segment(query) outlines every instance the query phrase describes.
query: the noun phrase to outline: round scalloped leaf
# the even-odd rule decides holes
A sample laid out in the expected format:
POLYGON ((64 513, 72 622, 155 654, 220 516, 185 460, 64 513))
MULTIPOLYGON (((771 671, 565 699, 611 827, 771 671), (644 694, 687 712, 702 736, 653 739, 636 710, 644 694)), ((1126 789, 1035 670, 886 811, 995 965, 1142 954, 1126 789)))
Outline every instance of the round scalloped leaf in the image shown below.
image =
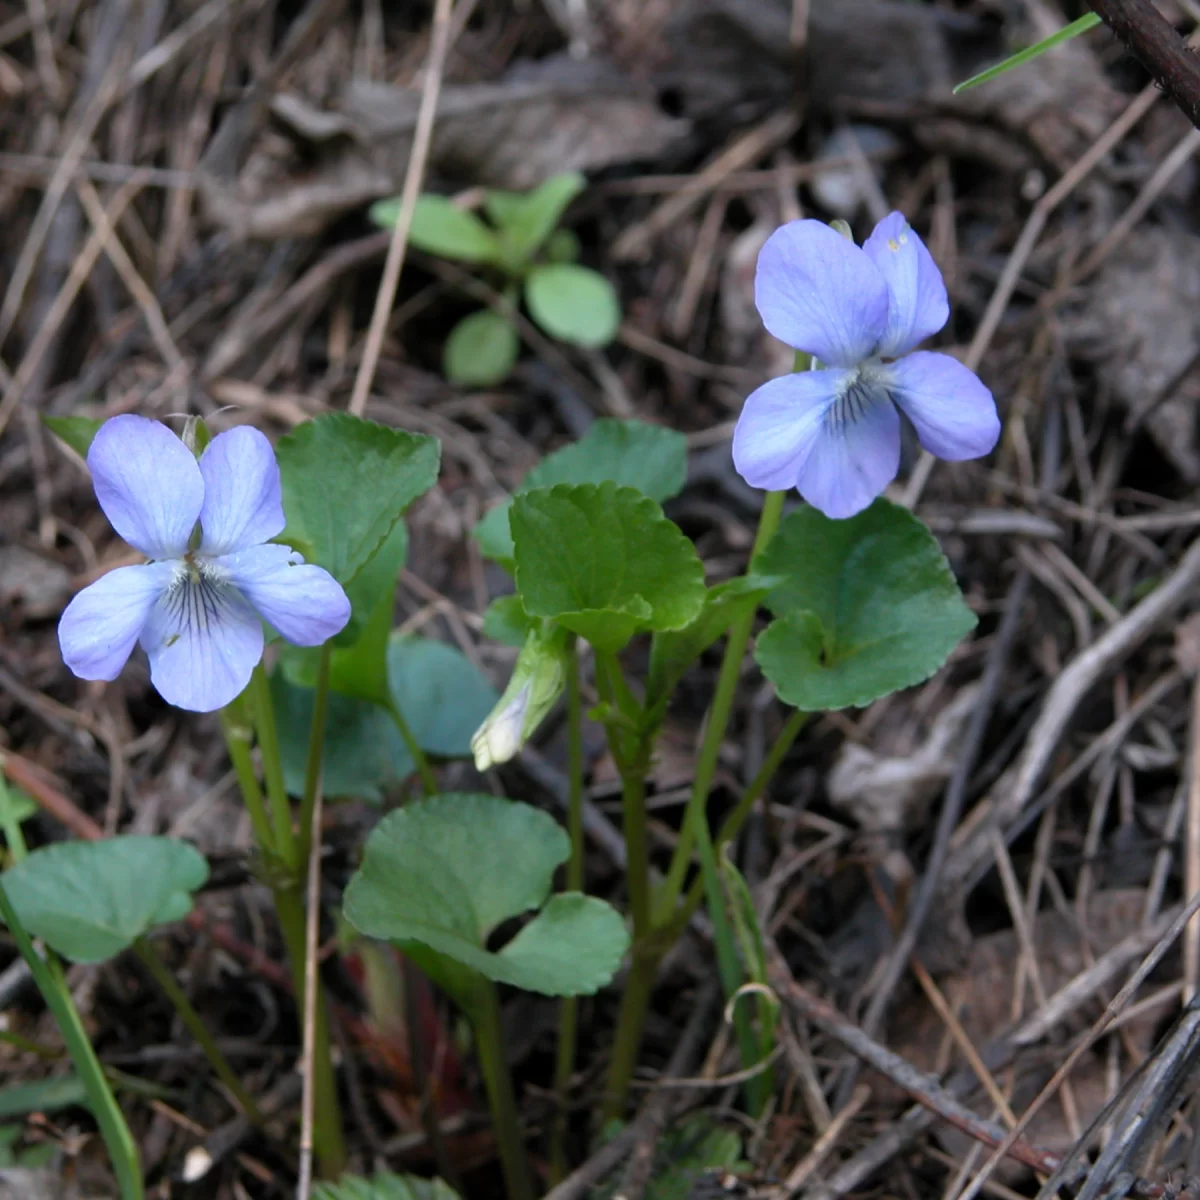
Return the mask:
POLYGON ((622 311, 615 290, 605 277, 590 269, 573 263, 553 263, 535 267, 526 280, 525 299, 533 318, 546 333, 565 342, 588 348, 599 348, 611 342, 620 324, 622 311))
MULTIPOLYGON (((536 465, 525 478, 516 493, 563 483, 575 484, 612 482, 635 488, 659 503, 678 495, 685 485, 687 462, 686 437, 677 431, 635 420, 603 418, 594 422, 582 438, 553 452, 536 465)), ((473 531, 485 556, 501 562, 512 561, 513 547, 509 525, 510 497, 486 513, 473 531)))
POLYGON ((808 712, 862 706, 884 695, 920 683, 938 670, 961 640, 975 627, 976 617, 966 605, 938 543, 926 527, 906 509, 882 499, 855 517, 836 521, 807 506, 788 516, 754 567, 765 575, 785 578, 767 594, 767 605, 779 616, 758 639, 755 657, 784 700, 808 712))
POLYGON ((444 794, 411 804, 386 816, 368 838, 362 865, 346 889, 344 909, 348 921, 363 934, 400 944, 415 943, 495 981, 554 995, 587 994, 609 981, 629 944, 620 916, 602 901, 573 894, 555 896, 535 919, 498 953, 486 949, 487 936, 502 922, 542 905, 548 896, 554 871, 569 855, 568 837, 552 818, 532 806, 488 795, 444 794))
POLYGON ((448 337, 443 352, 443 370, 449 381, 470 387, 489 387, 500 383, 507 377, 516 361, 520 347, 518 335, 512 324, 500 314, 489 308, 468 315, 457 323, 448 337))
POLYGON ((166 837, 124 836, 101 841, 77 841, 57 843, 35 851, 2 875, 3 886, 24 928, 63 955, 77 962, 100 963, 128 948, 138 938, 158 925, 182 919, 192 910, 192 894, 208 879, 208 866, 203 856, 187 843, 166 837))
POLYGON ((514 498, 510 521, 514 542, 517 585, 526 611, 532 616, 551 618, 589 640, 598 650, 619 650, 636 631, 682 629, 699 613, 705 601, 704 570, 693 545, 663 513, 660 506, 633 488, 606 483, 556 486, 522 493, 514 498))
POLYGON ((319 564, 345 586, 376 553, 410 503, 437 483, 441 447, 436 438, 412 434, 344 413, 330 413, 302 424, 278 442, 277 455, 281 472, 284 507, 289 523, 280 540, 301 550, 311 562, 319 564))

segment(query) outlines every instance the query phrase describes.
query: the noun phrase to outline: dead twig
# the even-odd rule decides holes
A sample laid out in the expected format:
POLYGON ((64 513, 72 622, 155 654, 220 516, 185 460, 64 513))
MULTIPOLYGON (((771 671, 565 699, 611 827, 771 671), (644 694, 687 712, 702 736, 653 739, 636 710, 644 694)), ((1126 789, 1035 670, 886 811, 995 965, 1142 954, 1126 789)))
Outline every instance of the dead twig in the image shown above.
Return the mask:
POLYGON ((425 173, 444 68, 450 44, 452 0, 436 0, 430 48, 413 143, 406 172, 396 224, 393 230, 362 357, 348 408, 350 413, 362 417, 376 369, 389 316, 391 312, 406 252, 416 204, 425 173))

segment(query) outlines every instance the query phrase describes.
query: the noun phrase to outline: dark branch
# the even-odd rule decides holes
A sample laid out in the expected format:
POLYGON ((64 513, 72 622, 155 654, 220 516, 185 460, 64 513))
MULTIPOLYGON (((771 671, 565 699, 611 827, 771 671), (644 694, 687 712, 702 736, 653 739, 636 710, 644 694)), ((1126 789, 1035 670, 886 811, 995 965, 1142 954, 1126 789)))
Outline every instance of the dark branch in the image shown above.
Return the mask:
POLYGON ((1190 51, 1172 25, 1156 9, 1150 0, 1089 0, 1090 6, 1121 42, 1133 53, 1196 127, 1200 129, 1200 61, 1190 51))

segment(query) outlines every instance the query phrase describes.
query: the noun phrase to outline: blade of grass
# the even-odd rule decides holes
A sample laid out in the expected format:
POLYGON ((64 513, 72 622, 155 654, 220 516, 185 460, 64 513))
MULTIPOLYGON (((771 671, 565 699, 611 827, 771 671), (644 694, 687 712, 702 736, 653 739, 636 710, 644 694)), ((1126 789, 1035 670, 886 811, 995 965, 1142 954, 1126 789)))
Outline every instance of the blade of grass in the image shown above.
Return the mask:
POLYGON ((953 89, 954 94, 986 83, 1006 72, 1030 61, 1062 43, 1082 34, 1101 24, 1101 18, 1094 13, 1088 13, 1048 37, 958 84, 953 89))

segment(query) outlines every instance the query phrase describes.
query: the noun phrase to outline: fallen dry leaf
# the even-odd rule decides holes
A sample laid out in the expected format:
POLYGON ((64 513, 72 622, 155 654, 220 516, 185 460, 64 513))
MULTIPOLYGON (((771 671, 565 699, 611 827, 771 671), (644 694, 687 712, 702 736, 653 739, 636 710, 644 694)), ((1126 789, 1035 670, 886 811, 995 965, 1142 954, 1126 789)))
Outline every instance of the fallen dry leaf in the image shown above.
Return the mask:
MULTIPOLYGON (((277 238, 314 234, 345 213, 400 190, 409 157, 421 91, 352 79, 328 104, 318 105, 295 93, 278 93, 268 106, 273 125, 260 130, 251 100, 231 111, 210 144, 200 164, 200 192, 209 216, 238 237, 277 238)), ((607 61, 554 58, 516 64, 497 82, 444 85, 439 103, 430 156, 430 169, 465 183, 524 190, 562 170, 595 170, 612 164, 657 158, 690 133, 690 123, 665 115, 650 92, 607 61)))

